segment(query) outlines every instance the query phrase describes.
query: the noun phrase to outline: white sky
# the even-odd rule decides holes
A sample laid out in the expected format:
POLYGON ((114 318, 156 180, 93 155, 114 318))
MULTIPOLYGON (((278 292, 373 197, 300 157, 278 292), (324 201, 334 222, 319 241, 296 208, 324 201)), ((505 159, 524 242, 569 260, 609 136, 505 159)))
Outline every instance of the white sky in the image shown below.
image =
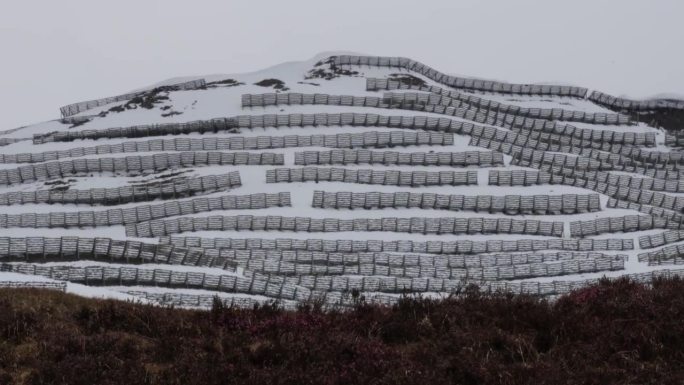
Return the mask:
POLYGON ((384 56, 408 56, 444 72, 517 82, 556 82, 578 85, 614 94, 644 97, 662 93, 684 93, 684 1, 680 0, 447 0, 443 1, 365 0, 326 1, 322 0, 216 0, 119 0, 106 2, 90 0, 1 0, 0 23, 0 130, 59 117, 60 105, 118 94, 176 76, 249 72, 287 61, 307 59, 322 51, 344 50, 384 56))

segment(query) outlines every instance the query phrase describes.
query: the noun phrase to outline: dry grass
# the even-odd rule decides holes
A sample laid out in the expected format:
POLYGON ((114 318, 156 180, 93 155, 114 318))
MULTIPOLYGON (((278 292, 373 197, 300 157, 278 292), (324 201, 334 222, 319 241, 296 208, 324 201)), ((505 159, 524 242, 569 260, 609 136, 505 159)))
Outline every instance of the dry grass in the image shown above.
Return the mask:
POLYGON ((381 384, 663 384, 684 382, 684 281, 676 279, 655 282, 653 289, 627 281, 609 282, 573 293, 553 303, 525 296, 483 295, 472 290, 466 296, 442 301, 408 299, 391 308, 360 305, 353 311, 342 313, 323 313, 310 306, 295 312, 285 312, 272 307, 244 310, 216 306, 210 312, 191 311, 112 301, 86 299, 53 291, 0 289, 0 384, 345 384, 370 383, 381 384))

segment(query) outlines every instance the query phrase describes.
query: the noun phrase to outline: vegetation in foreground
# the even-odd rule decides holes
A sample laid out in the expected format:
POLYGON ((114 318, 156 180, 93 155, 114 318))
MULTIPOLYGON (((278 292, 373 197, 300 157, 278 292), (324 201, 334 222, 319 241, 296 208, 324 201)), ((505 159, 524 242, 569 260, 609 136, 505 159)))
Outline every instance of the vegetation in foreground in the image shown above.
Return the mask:
POLYGON ((360 304, 354 311, 324 314, 311 305, 296 312, 285 312, 272 307, 244 310, 215 307, 210 311, 191 311, 104 300, 87 299, 52 291, 7 289, 0 290, 0 384, 17 384, 283 384, 659 384, 684 382, 684 280, 658 280, 651 288, 625 280, 607 282, 569 294, 552 303, 526 296, 482 295, 471 289, 462 297, 439 301, 423 299, 405 300, 391 309, 360 304))

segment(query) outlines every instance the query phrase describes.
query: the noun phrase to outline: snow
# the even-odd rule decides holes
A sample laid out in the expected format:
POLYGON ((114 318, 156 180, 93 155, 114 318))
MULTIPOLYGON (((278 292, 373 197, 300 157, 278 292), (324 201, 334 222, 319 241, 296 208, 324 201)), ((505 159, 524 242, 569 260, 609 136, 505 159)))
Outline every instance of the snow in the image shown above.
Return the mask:
MULTIPOLYGON (((317 62, 334 53, 324 53, 305 61, 284 63, 252 73, 174 78, 138 90, 147 90, 162 85, 203 78, 208 82, 234 78, 245 85, 166 93, 169 98, 149 109, 141 108, 125 110, 121 112, 106 112, 126 102, 117 102, 78 114, 92 117, 89 122, 76 127, 54 120, 0 132, 0 138, 30 138, 34 135, 57 131, 102 130, 113 127, 193 121, 250 114, 333 113, 350 112, 389 115, 446 117, 442 115, 406 110, 314 105, 294 106, 271 106, 263 108, 241 108, 241 94, 274 93, 274 88, 255 86, 255 82, 270 78, 281 79, 292 92, 364 96, 382 96, 380 92, 365 91, 366 77, 388 78, 389 74, 407 71, 389 68, 357 67, 358 77, 343 76, 330 80, 304 78, 317 62), (162 116, 166 111, 179 111, 180 115, 162 116), (313 82, 321 85, 315 86, 298 82, 313 82)), ((392 186, 321 182, 266 184, 266 170, 294 166, 294 153, 304 151, 330 151, 330 148, 309 147, 248 151, 280 153, 285 155, 285 166, 199 166, 184 170, 187 177, 224 174, 233 171, 240 172, 242 185, 230 191, 209 194, 202 197, 214 197, 260 193, 290 192, 292 206, 253 210, 220 210, 187 215, 193 217, 245 215, 325 218, 436 217, 534 219, 544 221, 560 221, 565 223, 565 237, 569 237, 569 222, 641 214, 634 210, 606 208, 607 196, 601 196, 602 211, 571 215, 512 215, 416 209, 332 210, 311 208, 313 191, 392 192, 404 191, 461 195, 534 195, 595 194, 588 190, 571 186, 549 185, 518 187, 488 185, 488 171, 524 169, 510 164, 510 156, 505 156, 506 166, 484 168, 360 165, 319 165, 315 167, 358 169, 417 171, 455 171, 478 170, 478 184, 471 186, 432 186, 411 188, 392 186)), ((430 241, 548 239, 540 236, 524 236, 508 234, 466 235, 411 234, 382 232, 350 232, 332 233, 214 231, 173 234, 183 236, 224 238, 398 240, 430 241)), ((148 243, 157 243, 158 239, 126 238, 124 226, 90 228, 48 229, 14 228, 0 229, 0 237, 49 237, 72 236, 138 240, 148 243)), ((238 134, 224 133, 183 135, 189 138, 211 138, 354 133, 369 131, 390 132, 398 129, 341 126, 337 127, 315 127, 271 128, 244 130, 238 134)), ((591 112, 611 112, 585 99, 476 93, 481 98, 532 108, 562 108, 591 112)), ((0 147, 0 154, 37 153, 128 142, 174 138, 169 136, 154 138, 121 138, 35 144, 27 140, 0 147)), ((658 234, 663 230, 650 230, 631 233, 609 233, 591 237, 596 239, 621 238, 634 239, 635 249, 614 253, 628 255, 625 270, 564 276, 562 280, 576 280, 658 270, 669 266, 650 266, 637 260, 639 236, 658 234)), ((139 300, 125 291, 174 292, 214 295, 213 291, 140 287, 92 287, 68 283, 67 292, 91 297, 139 300)), ((107 207, 69 204, 32 204, 0 207, 0 214, 96 211, 165 203, 160 200, 107 207)), ((68 188, 79 189, 121 187, 146 180, 146 176, 101 173, 84 176, 68 176, 63 179, 75 179, 68 188)), ((436 152, 488 151, 484 148, 468 146, 470 136, 455 135, 453 146, 417 146, 371 149, 375 151, 436 152)), ((664 144, 664 132, 643 123, 626 126, 596 125, 570 122, 579 128, 625 132, 656 132, 658 145, 654 150, 671 151, 664 144)), ((242 275, 242 270, 233 273, 220 269, 170 265, 145 264, 136 266, 142 269, 162 269, 224 275, 242 275)), ((43 180, 30 183, 0 186, 0 193, 48 189, 43 180)), ((96 261, 50 262, 54 266, 120 266, 96 261)), ((48 280, 42 277, 0 272, 0 280, 48 280)), ((149 153, 120 153, 85 156, 77 159, 155 154, 149 153)), ((541 282, 560 279, 556 276, 524 279, 541 282)), ((13 169, 27 164, 0 164, 0 169, 13 169)), ((442 86, 421 76, 428 84, 442 86)), ((236 294, 221 293, 225 298, 236 294)), ((448 117, 455 120, 469 122, 464 119, 448 117)))
MULTIPOLYGON (((87 286, 70 282, 67 282, 66 293, 79 295, 87 298, 112 299, 145 303, 149 303, 150 302, 135 296, 113 290, 108 287, 101 287, 87 286)), ((19 282, 61 282, 59 281, 40 276, 36 276, 9 272, 2 272, 0 275, 0 281, 19 282)))

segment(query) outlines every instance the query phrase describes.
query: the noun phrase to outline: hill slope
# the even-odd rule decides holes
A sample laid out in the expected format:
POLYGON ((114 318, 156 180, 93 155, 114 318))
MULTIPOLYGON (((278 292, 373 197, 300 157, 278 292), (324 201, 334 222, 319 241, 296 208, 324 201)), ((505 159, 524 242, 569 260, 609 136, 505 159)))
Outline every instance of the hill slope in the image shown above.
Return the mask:
POLYGON ((484 289, 554 295, 594 282, 598 277, 630 275, 644 282, 656 275, 677 275, 682 253, 682 171, 681 100, 629 101, 579 87, 514 84, 450 76, 410 59, 326 54, 305 62, 287 63, 249 74, 175 79, 127 94, 63 107, 62 118, 0 133, 0 261, 0 280, 67 281, 67 290, 87 295, 141 298, 186 306, 209 307, 213 294, 241 307, 276 299, 289 308, 305 300, 320 299, 330 306, 346 306, 354 302, 353 293, 359 292, 369 301, 394 304, 401 293, 448 294, 472 281, 484 289))

